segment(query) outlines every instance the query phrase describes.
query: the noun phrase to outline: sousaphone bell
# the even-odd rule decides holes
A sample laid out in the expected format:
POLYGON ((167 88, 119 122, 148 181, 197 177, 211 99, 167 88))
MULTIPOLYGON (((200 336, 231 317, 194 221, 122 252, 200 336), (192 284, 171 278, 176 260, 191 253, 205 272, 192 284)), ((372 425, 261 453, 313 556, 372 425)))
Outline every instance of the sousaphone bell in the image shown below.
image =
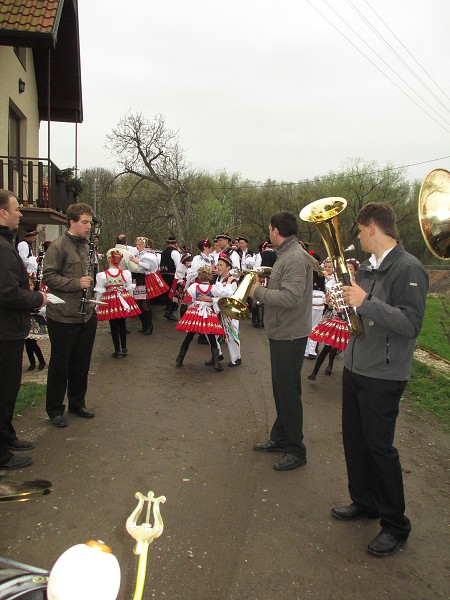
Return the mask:
POLYGON ((260 267, 247 272, 233 295, 229 297, 219 299, 218 305, 222 313, 233 319, 242 319, 250 317, 250 312, 247 301, 250 290, 257 276, 269 277, 272 270, 272 267, 260 267))

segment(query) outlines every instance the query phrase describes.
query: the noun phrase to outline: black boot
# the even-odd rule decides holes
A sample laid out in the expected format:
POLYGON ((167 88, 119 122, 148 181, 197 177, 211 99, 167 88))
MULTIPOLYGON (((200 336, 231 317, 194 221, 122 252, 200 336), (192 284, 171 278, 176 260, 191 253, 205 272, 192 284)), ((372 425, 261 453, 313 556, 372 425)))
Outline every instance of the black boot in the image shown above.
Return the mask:
MULTIPOLYGON (((214 357, 212 357, 212 358, 204 363, 207 366, 214 366, 215 362, 214 361, 214 357)), ((219 361, 223 361, 224 359, 224 355, 219 353, 219 361)))
POLYGON ((187 341, 184 341, 181 346, 179 352, 178 356, 176 359, 176 365, 177 367, 181 367, 183 365, 183 361, 188 349, 189 345, 190 344, 185 342, 187 341))
POLYGON ((143 333, 145 329, 145 314, 146 313, 142 312, 139 314, 139 318, 141 322, 142 326, 140 330, 139 329, 139 333, 143 333))
POLYGON ((144 314, 144 318, 143 322, 144 326, 142 333, 144 335, 151 335, 153 331, 152 315, 151 311, 146 311, 144 314))
POLYGON ((212 358, 214 362, 214 369, 217 371, 224 371, 224 369, 220 363, 219 351, 217 347, 213 347, 212 350, 212 358))
POLYGON ((256 304, 255 303, 252 307, 251 316, 252 326, 257 327, 258 327, 257 308, 258 305, 256 304))

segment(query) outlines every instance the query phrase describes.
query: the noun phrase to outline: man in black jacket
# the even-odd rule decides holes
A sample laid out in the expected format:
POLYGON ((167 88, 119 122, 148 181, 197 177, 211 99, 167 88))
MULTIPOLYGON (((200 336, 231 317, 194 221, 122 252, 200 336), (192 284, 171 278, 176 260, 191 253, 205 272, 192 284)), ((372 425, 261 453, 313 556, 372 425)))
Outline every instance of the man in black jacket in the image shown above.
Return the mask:
POLYGON ((18 202, 14 194, 6 190, 0 190, 0 260, 2 267, 0 271, 0 380, 3 384, 0 402, 0 469, 19 469, 32 464, 32 458, 14 455, 11 450, 23 451, 31 449, 35 446, 34 442, 18 439, 12 423, 14 409, 21 381, 24 341, 30 330, 30 311, 48 304, 46 293, 30 291, 26 269, 18 253, 14 247, 14 235, 18 227, 21 215, 18 202))

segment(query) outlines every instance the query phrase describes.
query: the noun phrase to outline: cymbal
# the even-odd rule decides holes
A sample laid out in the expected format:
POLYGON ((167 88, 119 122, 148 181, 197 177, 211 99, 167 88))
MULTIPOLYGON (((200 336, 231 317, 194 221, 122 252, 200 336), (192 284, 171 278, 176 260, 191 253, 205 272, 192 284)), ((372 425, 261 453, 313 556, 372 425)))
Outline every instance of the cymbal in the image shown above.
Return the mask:
POLYGON ((41 495, 48 495, 51 491, 52 483, 46 480, 39 480, 23 481, 15 480, 9 477, 0 476, 0 502, 26 501, 34 497, 41 495))

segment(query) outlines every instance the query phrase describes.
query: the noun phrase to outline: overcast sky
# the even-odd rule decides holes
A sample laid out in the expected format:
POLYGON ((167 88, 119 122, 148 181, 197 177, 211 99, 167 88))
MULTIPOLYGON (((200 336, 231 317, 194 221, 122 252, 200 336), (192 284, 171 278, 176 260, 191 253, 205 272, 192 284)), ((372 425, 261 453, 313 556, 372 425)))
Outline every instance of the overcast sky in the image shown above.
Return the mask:
MULTIPOLYGON (((180 143, 188 162, 195 168, 213 173, 222 170, 253 180, 297 181, 339 170, 350 159, 375 160, 381 167, 389 162, 397 166, 427 161, 450 155, 450 38, 449 34, 450 6, 449 0, 280 0, 276 2, 264 0, 171 0, 163 3, 149 0, 78 0, 79 8, 84 121, 78 128, 78 168, 101 166, 114 168, 114 161, 105 146, 107 134, 128 111, 143 113, 148 119, 161 112, 169 129, 179 130, 180 143), (426 89, 396 57, 371 27, 372 26, 430 88, 426 89), (355 45, 407 93, 407 97, 354 47, 355 45), (405 82, 386 66, 391 66, 405 82), (353 46, 335 28, 343 32, 353 46)), ((74 125, 52 124, 52 158, 61 169, 75 164, 74 125)), ((450 169, 449 158, 407 169, 409 179, 422 179, 430 170, 440 167, 450 169)), ((41 123, 41 155, 46 155, 47 123, 41 123)))

